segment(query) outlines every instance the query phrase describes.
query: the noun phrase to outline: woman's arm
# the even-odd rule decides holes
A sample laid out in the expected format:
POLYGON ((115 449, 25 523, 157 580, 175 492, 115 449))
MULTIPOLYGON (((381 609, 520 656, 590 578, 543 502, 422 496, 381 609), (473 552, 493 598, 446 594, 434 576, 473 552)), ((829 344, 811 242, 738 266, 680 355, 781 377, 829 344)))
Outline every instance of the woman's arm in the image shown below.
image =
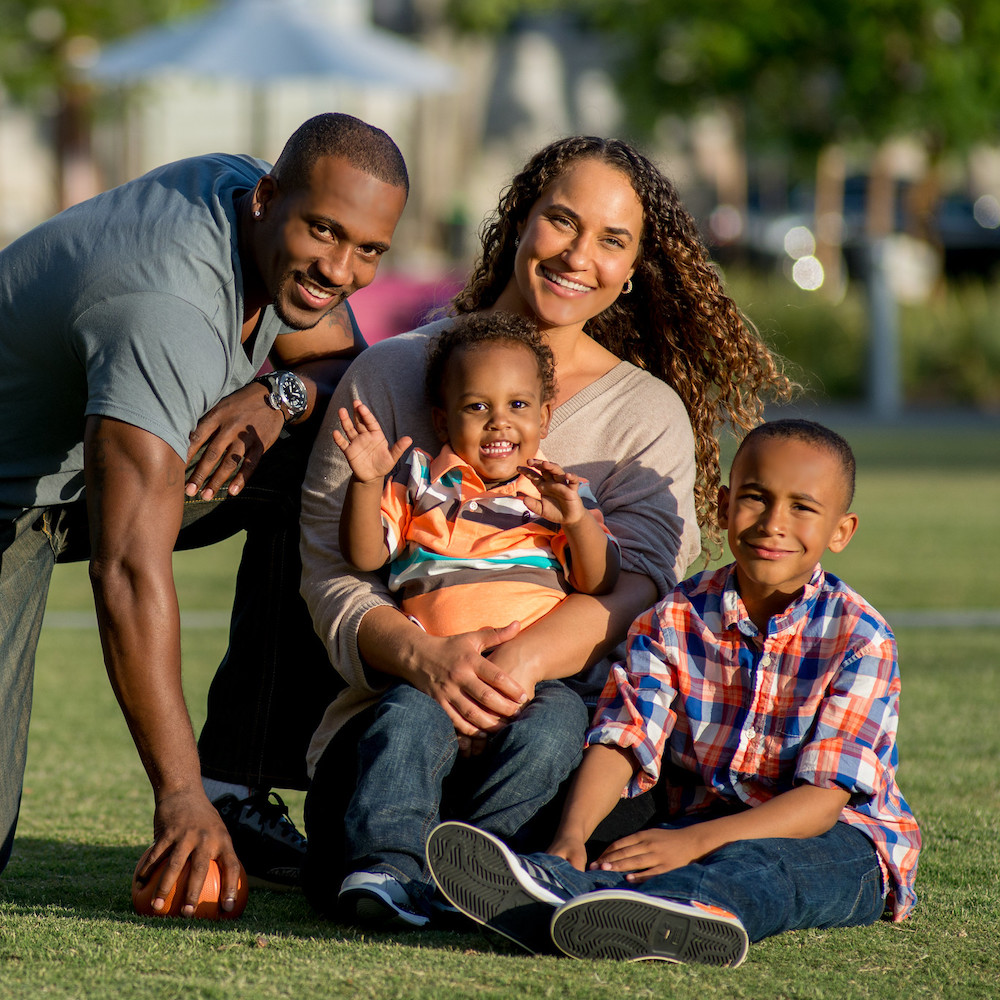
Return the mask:
POLYGON ((532 694, 539 681, 571 677, 604 658, 621 642, 633 620, 656 601, 658 594, 651 578, 635 573, 621 573, 614 590, 610 594, 598 596, 572 593, 548 614, 490 653, 490 660, 532 694))

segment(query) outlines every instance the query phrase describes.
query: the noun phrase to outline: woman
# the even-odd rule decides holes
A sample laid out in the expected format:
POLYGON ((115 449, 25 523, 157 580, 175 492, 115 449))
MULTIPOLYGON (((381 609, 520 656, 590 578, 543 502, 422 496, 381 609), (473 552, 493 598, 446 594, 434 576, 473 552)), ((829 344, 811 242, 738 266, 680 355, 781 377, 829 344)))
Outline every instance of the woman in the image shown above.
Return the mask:
POLYGON ((538 153, 515 178, 483 234, 483 256, 454 304, 457 313, 505 309, 535 320, 556 358, 557 396, 544 451, 562 467, 588 479, 610 529, 622 546, 622 573, 614 591, 603 598, 571 593, 555 611, 523 631, 506 623, 457 636, 429 636, 397 610, 380 579, 350 573, 336 548, 339 510, 349 471, 331 437, 338 408, 362 397, 391 441, 406 433, 425 449, 436 443, 421 390, 426 345, 447 319, 366 350, 341 382, 311 460, 303 495, 303 591, 319 633, 347 687, 328 710, 309 750, 314 777, 305 812, 310 849, 306 891, 319 908, 333 912, 342 872, 380 876, 343 886, 351 916, 385 914, 419 926, 427 917, 423 839, 437 818, 415 808, 422 781, 437 780, 459 752, 470 754, 465 782, 450 795, 456 813, 501 836, 515 837, 529 816, 550 800, 578 759, 583 713, 571 707, 559 678, 571 678, 583 692, 601 687, 610 654, 636 616, 681 578, 699 550, 699 520, 710 538, 718 537, 712 511, 719 475, 715 431, 723 418, 743 431, 759 421, 763 391, 785 396, 789 387, 764 346, 728 298, 673 188, 652 163, 620 141, 578 137, 556 142, 538 153), (442 736, 425 761, 392 760, 385 743, 410 726, 442 736), (376 719, 376 698, 391 684, 399 684, 400 711, 376 719), (356 833, 342 858, 344 816, 356 833), (407 843, 380 855, 386 839, 407 843), (380 803, 385 816, 368 823, 380 803))

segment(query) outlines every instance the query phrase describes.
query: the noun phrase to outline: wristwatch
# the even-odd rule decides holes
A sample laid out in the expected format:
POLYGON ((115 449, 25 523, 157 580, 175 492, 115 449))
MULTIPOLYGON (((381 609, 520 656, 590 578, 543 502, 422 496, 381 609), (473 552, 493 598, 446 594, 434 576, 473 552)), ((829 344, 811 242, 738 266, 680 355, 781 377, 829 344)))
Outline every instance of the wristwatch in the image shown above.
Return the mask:
POLYGON ((292 371, 275 371, 258 377, 254 381, 264 385, 271 391, 266 401, 270 407, 284 413, 286 423, 294 421, 306 411, 308 404, 307 390, 302 380, 292 371))

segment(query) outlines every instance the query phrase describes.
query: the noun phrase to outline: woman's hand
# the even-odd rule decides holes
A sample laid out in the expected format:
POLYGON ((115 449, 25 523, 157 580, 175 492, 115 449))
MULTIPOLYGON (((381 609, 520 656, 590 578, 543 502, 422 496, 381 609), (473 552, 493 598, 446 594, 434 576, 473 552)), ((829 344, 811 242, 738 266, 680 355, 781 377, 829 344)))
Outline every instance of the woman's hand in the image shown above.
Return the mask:
POLYGON ((516 621, 500 629, 488 628, 446 637, 430 635, 405 617, 396 608, 385 605, 370 610, 363 618, 358 633, 359 652, 371 668, 406 682, 434 699, 446 712, 460 735, 471 736, 496 730, 515 715, 529 698, 523 687, 484 654, 516 636, 520 627, 516 621))

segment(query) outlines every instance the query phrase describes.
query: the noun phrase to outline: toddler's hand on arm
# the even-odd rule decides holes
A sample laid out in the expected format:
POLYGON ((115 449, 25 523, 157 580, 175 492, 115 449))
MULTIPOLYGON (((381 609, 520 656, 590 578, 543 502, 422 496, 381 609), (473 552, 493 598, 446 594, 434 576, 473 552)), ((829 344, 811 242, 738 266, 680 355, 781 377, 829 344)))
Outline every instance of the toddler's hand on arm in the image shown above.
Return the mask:
POLYGON ((367 406, 359 400, 355 400, 353 420, 346 408, 341 407, 338 412, 342 429, 333 431, 333 439, 345 456, 357 481, 364 483, 377 483, 381 487, 382 480, 390 473, 400 458, 413 441, 409 436, 402 437, 390 448, 380 425, 367 406))
POLYGON ((565 471, 555 463, 532 458, 527 467, 519 467, 519 471, 523 474, 538 488, 541 499, 519 494, 520 498, 533 513, 546 519, 565 525, 575 523, 588 515, 579 494, 580 478, 565 471))

